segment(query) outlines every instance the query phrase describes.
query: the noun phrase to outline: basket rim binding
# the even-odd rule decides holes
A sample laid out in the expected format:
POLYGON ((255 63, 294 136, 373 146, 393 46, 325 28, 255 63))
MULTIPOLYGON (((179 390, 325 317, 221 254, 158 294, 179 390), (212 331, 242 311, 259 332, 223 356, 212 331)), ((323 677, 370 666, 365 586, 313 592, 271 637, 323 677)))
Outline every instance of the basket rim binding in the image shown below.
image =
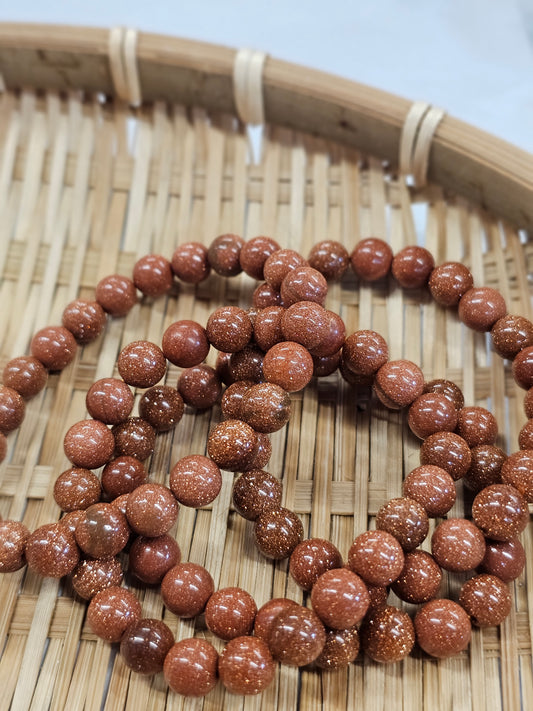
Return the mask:
MULTIPOLYGON (((305 132, 356 148, 385 161, 393 172, 398 170, 402 130, 413 104, 407 99, 330 74, 267 56, 261 71, 265 122, 305 132)), ((533 155, 499 138, 446 114, 438 124, 431 142, 427 174, 428 180, 439 185, 447 192, 460 195, 519 228, 533 231, 533 155)), ((0 23, 0 73, 7 89, 33 88, 62 92, 78 90, 124 98, 112 69, 112 36, 118 29, 19 23, 0 23)), ((135 63, 136 92, 129 100, 133 106, 160 100, 203 107, 210 111, 238 114, 233 87, 233 73, 237 51, 220 45, 150 33, 121 29, 120 35, 135 63)))

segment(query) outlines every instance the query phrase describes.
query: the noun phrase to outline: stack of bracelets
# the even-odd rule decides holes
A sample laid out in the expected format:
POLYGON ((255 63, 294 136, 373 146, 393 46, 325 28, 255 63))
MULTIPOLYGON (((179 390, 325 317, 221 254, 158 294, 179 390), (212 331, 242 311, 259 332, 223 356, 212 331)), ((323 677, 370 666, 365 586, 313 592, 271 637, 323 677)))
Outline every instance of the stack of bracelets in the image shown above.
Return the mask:
POLYGON ((428 250, 409 245, 394 256, 387 243, 374 237, 358 242, 351 256, 339 242, 325 241, 314 246, 307 260, 266 236, 246 241, 230 233, 215 239, 209 248, 194 242, 178 246, 171 260, 151 254, 136 262, 132 279, 114 274, 98 282, 94 301, 77 300, 65 307, 62 326, 45 327, 33 336, 30 356, 16 357, 6 364, 0 396, 0 459, 6 458, 6 433, 16 429, 24 418, 25 401, 44 389, 49 371, 60 371, 72 361, 77 347, 99 337, 108 316, 123 317, 138 302, 137 290, 152 299, 170 292, 175 278, 194 285, 207 278, 211 270, 225 277, 243 272, 262 282, 255 290, 251 309, 222 305, 211 314, 205 328, 191 320, 176 321, 164 332, 161 347, 148 341, 134 341, 119 353, 117 378, 101 378, 88 390, 86 402, 89 418, 72 425, 64 437, 64 452, 73 465, 56 479, 54 497, 65 516, 30 533, 20 521, 0 521, 0 572, 14 572, 25 564, 37 574, 57 578, 70 575, 75 593, 88 600, 87 623, 96 635, 119 646, 125 665, 144 675, 163 671, 170 688, 186 696, 204 696, 220 681, 233 694, 258 694, 274 679, 276 663, 332 669, 349 665, 361 650, 376 662, 396 662, 408 656, 416 642, 427 654, 444 659, 468 648, 472 626, 500 625, 512 608, 508 584, 522 572, 526 557, 518 537, 529 521, 528 503, 533 502, 533 322, 508 313, 501 293, 489 287, 474 287, 471 272, 461 263, 449 262, 436 267, 428 250), (408 426, 421 441, 420 465, 405 477, 402 497, 390 500, 377 512, 376 527, 355 537, 345 562, 334 544, 319 538, 303 539, 303 526, 296 513, 282 506, 282 482, 264 470, 272 451, 269 435, 287 424, 291 411, 290 393, 303 389, 314 376, 327 376, 338 370, 350 386, 372 388, 381 402, 390 409, 408 408, 408 426), (526 390, 525 411, 529 420, 520 433, 518 451, 508 456, 494 444, 498 425, 487 408, 466 406, 460 388, 448 379, 425 382, 419 366, 408 360, 389 360, 387 342, 373 330, 361 330, 347 336, 342 318, 324 308, 329 280, 339 279, 350 265, 360 281, 373 282, 391 275, 403 289, 427 287, 438 304, 458 308, 459 319, 473 330, 491 333, 493 350, 511 362, 515 381, 526 390), (180 548, 168 532, 177 520, 179 505, 199 508, 213 502, 221 489, 221 469, 240 473, 232 490, 235 511, 252 522, 256 546, 268 559, 289 559, 289 571, 298 585, 309 594, 307 607, 287 598, 275 598, 258 609, 251 595, 239 587, 216 589, 209 571, 194 562, 180 562, 180 548), (168 486, 148 482, 144 461, 152 454, 156 433, 170 430, 181 420, 185 404, 205 409, 220 401, 224 419, 209 432, 207 455, 186 455, 171 468, 168 486), (123 572, 117 554, 129 548, 129 571, 148 585, 160 584, 164 605, 182 619, 204 614, 206 627, 226 642, 221 654, 205 638, 176 639, 162 620, 142 618, 139 599, 122 584, 123 572), (455 482, 462 478, 473 493, 472 520, 445 517, 456 500, 455 482), (461 587, 458 601, 438 598, 443 571, 477 571, 461 587), (403 601, 422 605, 413 617, 387 602, 389 587, 403 601), (167 360, 183 369, 176 388, 158 384, 166 373, 167 360), (429 532, 429 517, 441 518, 431 538, 431 554, 418 548, 429 532), (130 388, 143 388, 138 417, 131 417, 135 396, 130 388), (203 364, 211 345, 219 351, 216 368, 203 364))

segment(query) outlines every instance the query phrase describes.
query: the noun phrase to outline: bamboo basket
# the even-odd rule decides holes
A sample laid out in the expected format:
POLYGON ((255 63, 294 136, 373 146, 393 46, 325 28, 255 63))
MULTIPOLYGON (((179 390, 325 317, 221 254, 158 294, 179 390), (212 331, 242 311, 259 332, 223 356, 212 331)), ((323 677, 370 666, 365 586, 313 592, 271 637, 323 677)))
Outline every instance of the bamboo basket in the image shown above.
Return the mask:
MULTIPOLYGON (((261 76, 265 118, 259 161, 251 158, 248 129, 237 117, 233 86, 234 50, 174 38, 97 29, 0 24, 0 70, 6 87, 0 97, 0 295, 1 368, 9 358, 27 352, 31 335, 42 326, 60 322, 63 307, 76 296, 91 298, 97 280, 115 271, 129 274, 137 257, 152 251, 170 256, 176 245, 193 239, 207 243, 220 233, 268 234, 305 254, 319 239, 339 239, 350 251, 360 238, 374 234, 388 240, 394 251, 416 242, 427 244, 438 262, 454 259, 469 265, 476 283, 500 288, 511 312, 531 316, 533 250, 533 156, 446 115, 437 127, 429 152, 428 185, 416 186, 397 170, 400 140, 410 101, 268 57, 261 76)), ((400 664, 384 667, 361 657, 346 670, 331 674, 280 666, 275 682, 262 696, 245 699, 225 693, 221 685, 204 700, 185 700, 168 691, 161 674, 150 679, 130 674, 113 647, 98 641, 85 624, 86 605, 73 595, 69 581, 42 580, 24 570, 0 579, 0 708, 27 709, 366 709, 490 710, 529 708, 533 702, 531 571, 533 567, 533 530, 530 525, 522 537, 527 557, 526 572, 512 585, 513 611, 501 628, 475 629, 469 650, 453 660, 436 661, 418 652, 400 664)), ((330 538, 345 556, 354 536, 371 525, 380 504, 401 493, 402 477, 419 463, 419 448, 400 413, 391 412, 352 390, 336 374, 317 381, 293 397, 293 415, 288 429, 275 434, 269 471, 283 478, 285 504, 299 512, 307 535, 330 538)), ((125 319, 109 321, 105 337, 79 351, 74 362, 59 375, 51 375, 47 389, 28 404, 23 427, 9 439, 8 459, 0 466, 0 514, 23 520, 30 529, 60 517, 52 493, 55 477, 68 466, 60 442, 69 425, 85 416, 85 393, 94 379, 115 374, 119 348, 139 337, 159 342, 164 328, 180 317, 203 322, 220 303, 249 304, 254 283, 244 275, 230 281, 213 275, 196 289, 180 284, 168 299, 140 302, 125 319)), ((523 421, 523 392, 513 382, 509 364, 491 354, 484 336, 466 330, 452 313, 434 305, 424 292, 404 292, 388 281, 370 289, 351 275, 329 289, 328 306, 342 315, 349 332, 372 326, 388 339, 392 358, 407 357, 420 364, 427 379, 447 376, 462 386, 467 403, 489 406, 500 423, 499 445, 512 452, 523 421)), ((197 511, 182 507, 175 533, 185 559, 207 565, 218 587, 241 585, 261 604, 278 595, 304 600, 283 562, 270 564, 255 551, 250 526, 231 509, 232 474, 225 473, 221 494, 211 507, 197 511)), ((151 478, 165 483, 170 465, 187 453, 204 453, 207 434, 221 413, 188 411, 174 433, 160 436, 150 464, 151 478)), ((197 634, 211 638, 201 621, 180 620, 164 609, 157 589, 138 588, 145 616, 164 617, 178 639, 197 634)), ((456 595, 464 577, 449 575, 443 594, 456 595)), ((460 491, 452 516, 468 513, 470 500, 460 491)), ((179 369, 170 367, 166 382, 175 384, 179 369)))

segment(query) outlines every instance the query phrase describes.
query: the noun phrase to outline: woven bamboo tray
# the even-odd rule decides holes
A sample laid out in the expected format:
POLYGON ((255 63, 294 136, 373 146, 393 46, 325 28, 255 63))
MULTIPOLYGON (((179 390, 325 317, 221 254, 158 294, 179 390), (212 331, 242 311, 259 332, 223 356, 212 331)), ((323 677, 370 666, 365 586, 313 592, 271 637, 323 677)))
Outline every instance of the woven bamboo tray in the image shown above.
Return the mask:
MULTIPOLYGON (((397 169, 401 130, 411 102, 366 87, 269 58, 263 68, 264 124, 260 161, 251 160, 246 127, 237 119, 232 84, 234 50, 154 35, 119 33, 117 46, 107 30, 0 24, 0 69, 6 88, 0 97, 0 292, 1 368, 10 357, 27 352, 31 335, 41 326, 60 322, 63 307, 76 296, 91 298, 96 281, 113 271, 129 274, 136 259, 150 251, 170 256, 177 244, 195 239, 206 243, 227 230, 248 237, 266 233, 305 254, 321 238, 340 240, 350 250, 365 235, 383 236, 396 251, 406 244, 425 243, 439 261, 460 259, 472 270, 476 283, 500 288, 511 312, 531 316, 533 245, 533 157, 447 115, 438 126, 430 149, 427 187, 416 188, 397 169)), ((0 579, 0 709, 66 709, 384 709, 528 709, 533 702, 532 647, 533 595, 529 593, 533 563, 533 528, 523 534, 528 571, 513 584, 513 612, 500 629, 475 630, 469 650, 453 660, 435 661, 418 652, 402 663, 383 667, 361 657, 346 670, 330 674, 281 666, 275 682, 262 696, 245 699, 227 694, 220 686, 203 701, 184 700, 168 691, 161 675, 149 679, 130 674, 112 647, 96 639, 85 624, 86 605, 73 596, 69 581, 42 580, 24 570, 0 579)), ((336 375, 315 382, 293 398, 294 414, 287 430, 275 434, 269 471, 283 478, 285 503, 301 515, 307 535, 331 538, 345 556, 355 535, 368 527, 381 504, 401 492, 402 477, 419 463, 419 448, 400 413, 390 412, 356 393, 336 375)), ((8 459, 0 467, 0 515, 24 520, 30 529, 60 516, 51 491, 56 476, 68 466, 60 442, 69 425, 85 416, 85 392, 94 379, 116 374, 115 361, 120 347, 139 337, 159 342, 164 328, 180 317, 205 322, 212 309, 223 302, 248 306, 254 285, 246 276, 227 281, 214 275, 196 289, 181 284, 167 300, 141 301, 125 319, 109 321, 105 338, 80 350, 74 362, 28 405, 23 427, 9 439, 8 459)), ((489 406, 500 423, 499 445, 511 452, 524 419, 523 392, 513 382, 509 365, 489 351, 485 337, 466 330, 452 313, 436 306, 424 293, 406 293, 387 282, 370 289, 351 275, 329 289, 328 306, 342 315, 349 332, 372 326, 388 339, 392 358, 407 357, 422 365, 426 378, 449 377, 463 388, 467 403, 489 406)), ((184 558, 207 565, 218 587, 240 585, 261 604, 278 595, 303 600, 283 561, 272 565, 256 553, 249 525, 231 510, 232 474, 225 473, 222 492, 212 507, 198 512, 182 507, 175 533, 184 558)), ((206 435, 220 413, 188 411, 174 433, 160 436, 149 467, 153 480, 165 482, 170 465, 184 454, 205 452, 206 435)), ((163 617, 179 639, 194 633, 209 636, 202 622, 181 621, 164 610, 158 591, 138 588, 145 616, 163 617)), ((456 575, 448 577, 443 594, 455 595, 464 579, 456 575)), ((452 515, 464 515, 469 506, 460 489, 452 515)), ((166 381, 174 385, 179 371, 171 366, 166 381)))

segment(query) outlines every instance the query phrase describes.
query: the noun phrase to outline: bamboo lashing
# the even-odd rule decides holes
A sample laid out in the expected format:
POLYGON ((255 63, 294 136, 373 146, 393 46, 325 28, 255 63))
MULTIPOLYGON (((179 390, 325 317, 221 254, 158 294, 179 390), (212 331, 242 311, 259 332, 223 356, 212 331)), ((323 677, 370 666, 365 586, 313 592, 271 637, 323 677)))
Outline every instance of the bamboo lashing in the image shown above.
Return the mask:
POLYGON ((426 185, 430 151, 433 138, 440 122, 445 116, 444 110, 424 102, 414 102, 406 116, 400 140, 399 161, 400 174, 413 176, 415 187, 422 187, 426 185))
POLYGON ((233 83, 235 102, 238 115, 243 123, 254 125, 263 124, 265 119, 264 114, 263 89, 262 79, 264 64, 267 57, 266 53, 244 48, 238 51, 235 56, 233 74, 233 83))

